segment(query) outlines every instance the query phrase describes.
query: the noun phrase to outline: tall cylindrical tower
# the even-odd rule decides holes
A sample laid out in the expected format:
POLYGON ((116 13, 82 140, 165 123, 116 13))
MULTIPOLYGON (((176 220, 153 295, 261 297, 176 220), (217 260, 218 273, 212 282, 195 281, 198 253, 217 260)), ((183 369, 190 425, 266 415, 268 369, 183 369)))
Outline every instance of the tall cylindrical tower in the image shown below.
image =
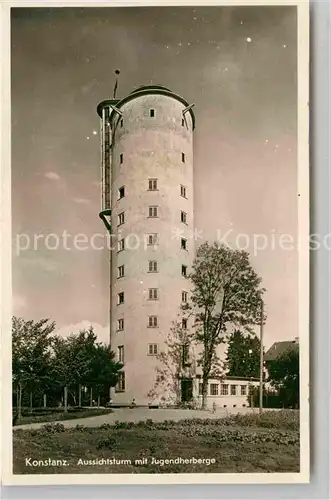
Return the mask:
POLYGON ((148 394, 155 384, 157 367, 160 362, 157 355, 165 349, 164 341, 178 315, 182 301, 186 300, 188 282, 184 276, 190 272, 194 254, 193 161, 193 146, 194 114, 188 102, 168 89, 161 86, 147 86, 138 88, 123 99, 103 101, 97 108, 101 120, 102 176, 102 218, 108 218, 108 227, 115 236, 116 245, 111 252, 110 305, 111 315, 110 336, 112 349, 124 365, 122 376, 112 396, 114 403, 126 404, 135 399, 137 405, 151 403, 148 394))

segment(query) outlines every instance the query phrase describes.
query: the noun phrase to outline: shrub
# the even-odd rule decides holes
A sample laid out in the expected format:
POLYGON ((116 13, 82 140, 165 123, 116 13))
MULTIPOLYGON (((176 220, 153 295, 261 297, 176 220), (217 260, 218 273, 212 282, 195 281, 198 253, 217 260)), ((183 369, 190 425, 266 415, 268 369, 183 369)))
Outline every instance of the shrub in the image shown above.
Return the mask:
POLYGON ((262 431, 255 432, 244 428, 240 429, 220 428, 216 429, 215 427, 201 426, 194 426, 189 427, 187 426, 182 426, 176 429, 177 432, 188 437, 201 436, 214 438, 216 444, 223 442, 242 442, 256 444, 270 442, 277 444, 282 444, 286 445, 299 444, 299 432, 274 430, 262 431))
POLYGON ((114 424, 114 428, 119 429, 129 429, 136 425, 134 422, 125 422, 115 421, 114 424))
POLYGON ((59 423, 54 423, 56 424, 46 424, 41 427, 41 431, 43 431, 47 433, 52 433, 52 434, 64 432, 65 430, 65 428, 63 424, 59 423))
POLYGON ((75 430, 79 432, 84 432, 88 431, 88 428, 86 426, 78 424, 78 425, 75 426, 74 429, 75 430))
POLYGON ((118 449, 118 444, 117 440, 113 437, 111 436, 107 436, 109 437, 99 439, 96 444, 96 448, 99 449, 105 449, 103 448, 109 449, 112 451, 116 451, 117 447, 118 449))
POLYGON ((112 427, 111 424, 103 423, 100 427, 100 429, 104 430, 108 430, 112 427))

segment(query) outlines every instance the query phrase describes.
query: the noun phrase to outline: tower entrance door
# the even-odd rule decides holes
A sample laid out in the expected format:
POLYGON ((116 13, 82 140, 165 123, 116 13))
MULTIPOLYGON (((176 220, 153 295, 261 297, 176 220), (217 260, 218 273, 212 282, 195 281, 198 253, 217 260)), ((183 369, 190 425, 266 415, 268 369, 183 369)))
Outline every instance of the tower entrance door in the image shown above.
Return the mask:
POLYGON ((182 379, 181 382, 181 401, 184 402, 182 403, 191 401, 193 398, 193 380, 191 379, 182 379))

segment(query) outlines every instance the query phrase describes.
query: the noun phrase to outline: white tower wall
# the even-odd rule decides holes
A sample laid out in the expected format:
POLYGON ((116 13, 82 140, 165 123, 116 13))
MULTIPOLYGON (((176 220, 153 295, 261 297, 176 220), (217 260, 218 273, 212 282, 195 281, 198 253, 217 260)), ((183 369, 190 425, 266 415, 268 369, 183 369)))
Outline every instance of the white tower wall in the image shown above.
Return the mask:
POLYGON ((164 350, 164 340, 179 312, 183 290, 188 292, 189 282, 182 275, 182 264, 190 271, 194 256, 193 161, 193 144, 192 140, 193 122, 190 112, 185 113, 185 121, 183 125, 183 111, 186 104, 172 96, 160 94, 140 94, 138 90, 135 97, 117 105, 123 115, 113 113, 111 123, 113 133, 111 186, 112 232, 119 233, 118 239, 125 238, 125 250, 113 250, 111 260, 111 348, 117 354, 119 346, 124 346, 125 391, 117 389, 112 394, 113 402, 127 405, 134 397, 137 405, 151 403, 147 393, 155 386, 157 357, 149 354, 149 344, 157 344, 158 352, 164 350), (157 234, 157 244, 150 247, 147 243, 149 234, 157 234), (158 300, 149 300, 150 288, 158 288, 158 300), (149 316, 157 316, 158 327, 148 327, 149 316), (149 217, 149 206, 158 207, 158 217, 149 217), (149 261, 157 261, 158 272, 149 272, 149 261), (157 179, 157 191, 149 190, 149 179, 157 179), (118 331, 118 319, 124 319, 124 331, 118 331), (124 304, 118 304, 118 294, 124 292, 124 304), (124 223, 118 226, 118 216, 124 212, 124 223), (187 249, 181 249, 181 238, 187 239, 187 249), (118 277, 119 266, 124 266, 124 277, 118 277), (187 223, 181 222, 181 211, 187 214, 187 223), (126 195, 119 200, 119 190, 123 186, 126 195), (187 197, 182 197, 181 186, 185 187, 187 197))

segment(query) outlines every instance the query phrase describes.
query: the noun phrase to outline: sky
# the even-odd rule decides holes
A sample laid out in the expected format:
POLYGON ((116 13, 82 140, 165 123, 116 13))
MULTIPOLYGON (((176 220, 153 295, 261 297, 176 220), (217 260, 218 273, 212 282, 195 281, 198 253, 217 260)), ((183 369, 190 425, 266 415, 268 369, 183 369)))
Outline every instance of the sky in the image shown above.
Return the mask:
POLYGON ((140 85, 159 84, 169 88, 195 105, 196 127, 194 134, 195 226, 200 231, 201 241, 219 238, 233 247, 247 249, 251 254, 251 262, 263 280, 267 320, 263 341, 268 348, 274 341, 294 339, 298 335, 297 210, 297 32, 296 7, 250 7, 22 8, 12 8, 11 36, 12 194, 13 268, 13 292, 14 314, 29 319, 52 318, 63 336, 92 324, 101 341, 108 341, 109 279, 107 250, 78 249, 62 244, 64 231, 73 236, 82 233, 88 237, 105 231, 98 215, 100 207, 100 163, 98 102, 112 97, 116 68, 121 70, 116 97, 123 97, 140 85), (258 250, 254 241, 261 241, 266 248, 258 250))

